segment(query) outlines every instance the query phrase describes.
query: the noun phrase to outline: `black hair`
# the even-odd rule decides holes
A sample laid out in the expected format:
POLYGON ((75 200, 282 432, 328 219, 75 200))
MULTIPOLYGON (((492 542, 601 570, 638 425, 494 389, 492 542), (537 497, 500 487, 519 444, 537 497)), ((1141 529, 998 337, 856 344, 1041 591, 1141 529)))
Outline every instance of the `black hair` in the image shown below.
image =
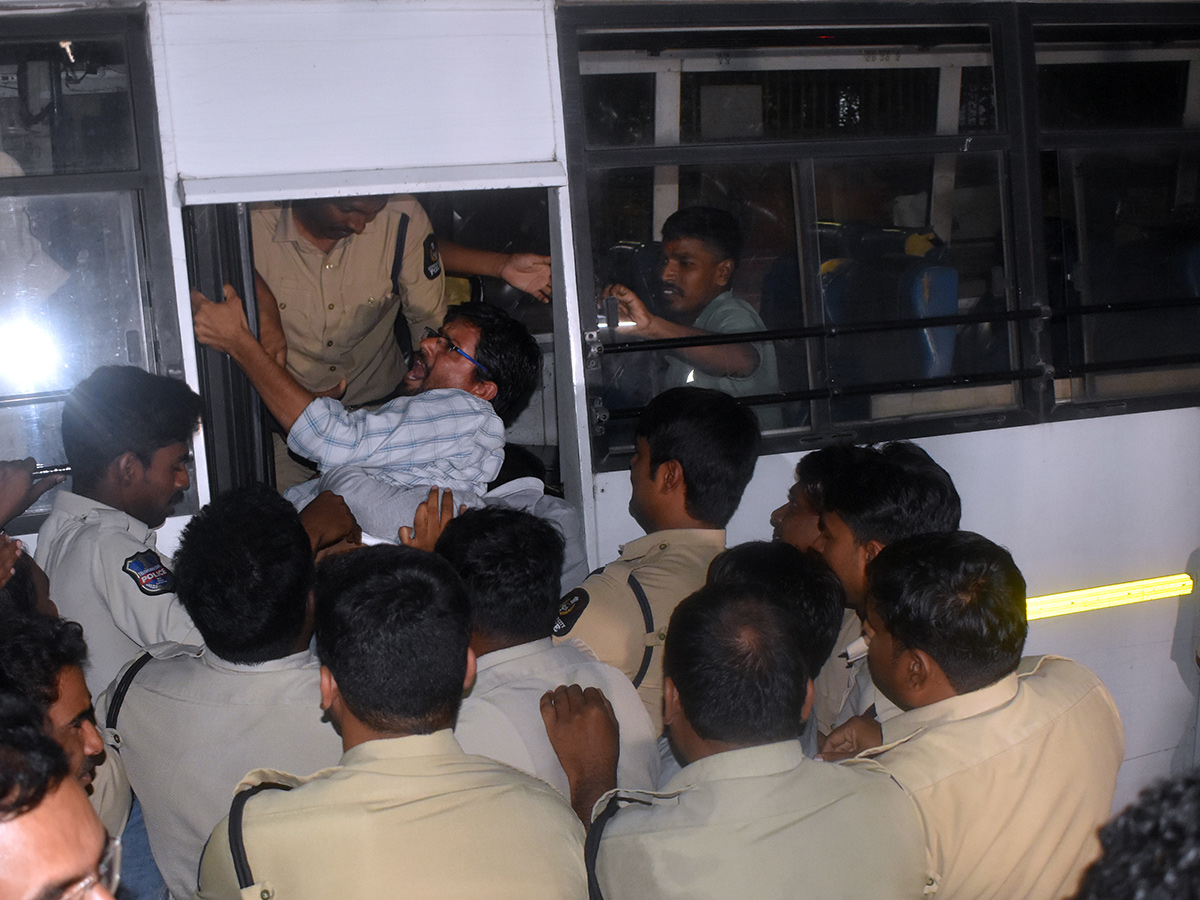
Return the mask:
POLYGON ((133 452, 144 466, 151 466, 156 451, 175 443, 187 443, 197 428, 203 406, 200 398, 184 381, 152 374, 133 366, 105 366, 97 369, 73 389, 66 399, 62 415, 62 439, 67 460, 71 467, 74 490, 89 489, 102 480, 109 464, 126 452, 133 452))
POLYGON ((673 459, 681 465, 686 490, 686 510, 690 516, 713 527, 723 528, 733 515, 753 474, 759 451, 760 431, 755 415, 729 395, 720 391, 695 387, 676 387, 659 394, 641 411, 636 428, 636 437, 645 439, 650 450, 650 474, 654 474, 662 463, 673 459))
POLYGON ((662 239, 664 243, 683 238, 695 238, 703 241, 715 251, 718 262, 729 258, 736 266, 740 261, 744 241, 742 232, 734 216, 726 210, 707 206, 693 206, 680 209, 669 217, 662 226, 662 239))
POLYGON ((1155 783, 1141 792, 1137 800, 1099 831, 1102 854, 1085 872, 1076 900, 1190 900, 1200 895, 1200 770, 1193 771, 1155 783))
POLYGON ((867 566, 868 602, 900 648, 924 651, 937 663, 956 692, 962 694, 988 686, 1017 668, 1027 634, 1026 583, 1008 551, 975 533, 960 531, 912 536, 887 545, 867 566))
POLYGON ((885 545, 896 540, 918 534, 958 530, 961 511, 960 498, 948 473, 921 448, 909 442, 892 442, 878 449, 846 447, 840 451, 842 457, 825 474, 819 496, 810 493, 809 498, 818 514, 835 512, 846 524, 859 545, 875 540, 885 545))
POLYGON ((472 631, 480 634, 524 642, 549 637, 553 630, 559 604, 565 542, 551 523, 527 512, 497 507, 467 510, 448 524, 436 544, 435 552, 447 560, 464 581, 470 598, 472 631))
POLYGON ((826 485, 836 480, 842 471, 866 459, 877 456, 877 452, 873 448, 849 444, 838 444, 810 452, 801 458, 796 467, 795 475, 812 509, 818 511, 825 508, 826 485))
POLYGON ((803 627, 791 603, 757 586, 719 584, 705 586, 682 601, 671 616, 664 649, 663 673, 675 683, 684 713, 699 738, 738 744, 761 744, 797 738, 804 725, 803 709, 810 675, 803 649, 803 627))
POLYGON ((14 615, 0 620, 0 672, 11 686, 38 706, 44 716, 58 698, 58 678, 61 671, 70 666, 83 669, 87 659, 87 649, 82 627, 74 621, 38 614, 28 616, 14 615))
POLYGON ((55 788, 69 773, 68 760, 61 746, 44 732, 44 716, 37 706, 11 685, 0 679, 0 822, 11 820, 37 807, 49 791, 55 788))
POLYGON ((482 373, 478 367, 473 371, 477 380, 494 382, 498 391, 490 403, 507 426, 523 411, 540 381, 541 373, 541 352, 535 339, 523 324, 498 307, 477 301, 449 307, 444 320, 446 324, 460 319, 470 322, 480 329, 480 335, 474 356, 487 371, 482 373))
POLYGON ((333 556, 318 566, 315 588, 315 631, 319 661, 331 671, 347 709, 368 727, 382 733, 430 733, 453 725, 463 691, 469 635, 469 604, 465 586, 447 562, 439 556, 403 546, 376 545, 333 556))
POLYGON ((174 563, 178 596, 209 647, 217 656, 234 663, 258 663, 288 655, 306 625, 307 601, 315 570, 310 540, 293 505, 263 484, 224 492, 199 511, 184 529, 174 563))
POLYGON ((840 630, 846 604, 845 592, 839 579, 818 554, 800 549, 781 541, 751 541, 725 550, 713 559, 707 572, 707 584, 757 586, 791 603, 794 611, 801 621, 801 647, 810 675, 814 677, 832 653, 840 630))
POLYGON ((0 588, 0 618, 14 615, 27 616, 37 614, 37 588, 33 574, 34 561, 28 553, 22 553, 14 564, 13 573, 8 582, 0 588))

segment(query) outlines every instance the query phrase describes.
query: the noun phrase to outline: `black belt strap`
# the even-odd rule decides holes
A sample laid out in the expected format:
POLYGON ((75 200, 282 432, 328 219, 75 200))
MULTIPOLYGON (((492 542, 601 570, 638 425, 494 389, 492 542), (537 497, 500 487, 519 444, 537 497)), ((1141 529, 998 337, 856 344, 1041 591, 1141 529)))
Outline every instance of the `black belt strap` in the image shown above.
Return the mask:
POLYGON ((243 818, 244 808, 249 799, 264 790, 272 789, 290 791, 292 786, 274 782, 263 782, 235 795, 231 807, 228 822, 228 833, 231 855, 240 888, 245 889, 255 883, 245 851, 243 832, 243 818))
POLYGON ((139 672, 152 658, 148 652, 143 652, 127 669, 117 685, 110 700, 106 715, 105 724, 108 729, 116 729, 119 713, 127 693, 134 679, 139 672))
MULTIPOLYGON (((391 279, 393 291, 397 299, 402 296, 399 278, 403 264, 407 233, 410 220, 409 214, 405 213, 400 218, 391 272, 391 279)), ((411 364, 413 348, 410 329, 403 310, 402 305, 397 314, 394 330, 395 338, 406 364, 411 364)))
MULTIPOLYGON (((627 584, 633 592, 643 615, 647 635, 653 634, 655 630, 653 615, 647 595, 632 572, 628 575, 627 584)), ((631 681, 636 688, 641 684, 647 673, 653 655, 653 647, 647 645, 644 650, 643 658, 639 669, 636 675, 631 681)))
POLYGON ((604 900, 599 884, 596 869, 599 846, 604 828, 619 809, 618 797, 614 794, 609 800, 605 807, 593 822, 588 832, 585 843, 585 859, 588 882, 588 890, 589 900, 604 900))

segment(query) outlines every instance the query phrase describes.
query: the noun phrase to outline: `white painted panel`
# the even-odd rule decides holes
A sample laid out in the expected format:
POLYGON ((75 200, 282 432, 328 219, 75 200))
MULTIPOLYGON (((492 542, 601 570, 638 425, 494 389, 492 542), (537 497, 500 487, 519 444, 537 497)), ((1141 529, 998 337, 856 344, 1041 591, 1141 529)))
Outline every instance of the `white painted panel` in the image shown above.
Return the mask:
POLYGON ((541 0, 388 0, 310 0, 301 4, 257 0, 158 0, 153 7, 159 28, 154 37, 155 64, 160 86, 159 104, 169 106, 178 173, 188 178, 555 160, 556 148, 547 22, 541 0))

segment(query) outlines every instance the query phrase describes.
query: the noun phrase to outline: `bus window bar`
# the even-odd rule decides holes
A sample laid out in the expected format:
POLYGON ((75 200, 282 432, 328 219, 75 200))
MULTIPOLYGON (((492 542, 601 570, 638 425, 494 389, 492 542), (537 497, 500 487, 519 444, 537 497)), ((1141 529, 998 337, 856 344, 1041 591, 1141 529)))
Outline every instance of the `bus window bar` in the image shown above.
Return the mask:
POLYGON ((0 398, 0 408, 5 408, 59 402, 65 401, 71 391, 54 391, 5 396, 0 398))
POLYGON ((1079 317, 1135 312, 1184 308, 1200 308, 1200 300, 1194 297, 1181 297, 1144 300, 1134 300, 1117 303, 1112 302, 1091 304, 1074 304, 1062 307, 1056 307, 1051 311, 1050 318, 1052 322, 1064 321, 1079 317))
POLYGON ((1027 619, 1034 620, 1148 601, 1189 595, 1193 588, 1193 580, 1189 574, 1178 574, 1137 581, 1027 598, 1027 619))
POLYGON ((1107 373, 1158 368, 1168 368, 1200 365, 1200 354, 1193 353, 1119 361, 1070 364, 1066 366, 1055 367, 1054 374, 1056 378, 1071 377, 1097 373, 1107 373))

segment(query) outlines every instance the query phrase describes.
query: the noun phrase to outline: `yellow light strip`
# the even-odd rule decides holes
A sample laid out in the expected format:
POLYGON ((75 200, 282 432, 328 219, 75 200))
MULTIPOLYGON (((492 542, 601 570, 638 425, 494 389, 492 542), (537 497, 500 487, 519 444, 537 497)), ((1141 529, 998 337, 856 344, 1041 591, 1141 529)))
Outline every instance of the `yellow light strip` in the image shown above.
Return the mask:
POLYGON ((1193 579, 1185 573, 1138 581, 1041 596, 1027 599, 1027 618, 1033 620, 1152 600, 1182 596, 1192 593, 1193 579))

